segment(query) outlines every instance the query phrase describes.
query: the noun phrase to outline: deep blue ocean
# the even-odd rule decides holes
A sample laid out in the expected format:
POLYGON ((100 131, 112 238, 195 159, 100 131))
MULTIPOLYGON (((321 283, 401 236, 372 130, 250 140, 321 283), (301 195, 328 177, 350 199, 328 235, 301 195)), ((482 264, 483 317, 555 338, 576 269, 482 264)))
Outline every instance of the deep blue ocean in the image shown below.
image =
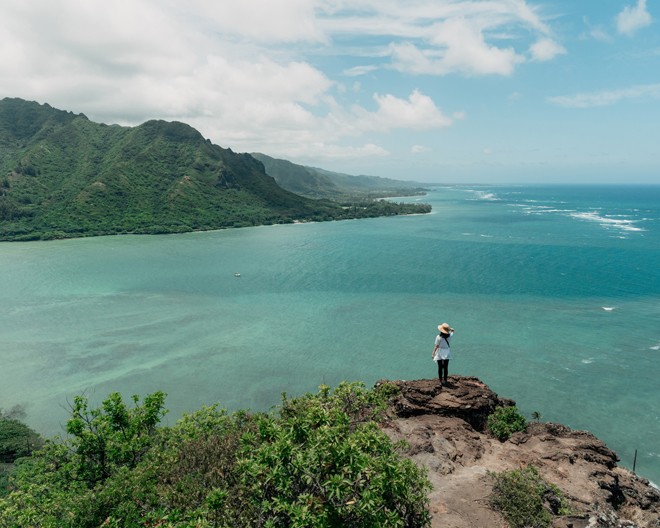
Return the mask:
POLYGON ((660 484, 660 186, 438 186, 424 196, 396 200, 431 202, 434 211, 428 215, 275 226, 164 236, 120 236, 46 242, 0 244, 0 408, 23 405, 30 425, 44 434, 61 433, 73 395, 85 393, 96 403, 112 391, 143 395, 158 389, 168 392, 169 424, 183 413, 217 401, 225 408, 263 410, 279 403, 281 393, 298 394, 344 380, 410 379, 435 377, 435 365, 430 358, 438 323, 447 322, 456 329, 450 372, 478 376, 502 396, 514 399, 526 416, 537 410, 546 419, 593 432, 618 453, 624 466, 631 467, 637 449, 637 472, 660 484))

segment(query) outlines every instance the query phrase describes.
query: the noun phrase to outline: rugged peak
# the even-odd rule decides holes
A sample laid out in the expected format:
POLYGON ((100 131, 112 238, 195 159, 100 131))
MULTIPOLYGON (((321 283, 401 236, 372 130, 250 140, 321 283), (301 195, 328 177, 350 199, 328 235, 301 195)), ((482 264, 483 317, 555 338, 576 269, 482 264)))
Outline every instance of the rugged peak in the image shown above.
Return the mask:
POLYGON ((397 416, 401 418, 424 415, 431 415, 459 418, 470 424, 476 431, 485 432, 488 415, 492 413, 499 406, 511 406, 516 404, 513 400, 501 398, 479 379, 475 377, 450 376, 449 383, 440 388, 437 380, 431 380, 397 381, 391 382, 399 388, 400 392, 394 401, 392 409, 397 416))

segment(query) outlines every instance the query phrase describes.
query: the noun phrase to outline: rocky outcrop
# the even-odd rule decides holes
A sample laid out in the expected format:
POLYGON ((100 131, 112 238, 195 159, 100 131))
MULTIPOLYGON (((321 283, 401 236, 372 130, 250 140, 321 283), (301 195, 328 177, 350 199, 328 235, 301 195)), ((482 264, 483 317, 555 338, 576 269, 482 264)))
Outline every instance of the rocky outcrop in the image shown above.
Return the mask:
POLYGON ((514 434, 507 442, 501 442, 487 433, 487 417, 499 406, 516 405, 512 400, 501 398, 475 377, 450 376, 449 385, 440 388, 436 380, 394 381, 400 390, 389 411, 389 419, 382 424, 383 430, 394 440, 405 439, 409 446, 407 455, 418 464, 426 467, 433 487, 429 502, 433 517, 432 526, 446 528, 507 527, 506 521, 488 506, 493 481, 488 473, 510 470, 533 464, 547 481, 557 486, 570 501, 572 516, 555 516, 552 526, 558 528, 660 528, 660 492, 646 480, 619 466, 617 454, 589 432, 573 430, 563 425, 551 423, 530 423, 526 431, 514 434))

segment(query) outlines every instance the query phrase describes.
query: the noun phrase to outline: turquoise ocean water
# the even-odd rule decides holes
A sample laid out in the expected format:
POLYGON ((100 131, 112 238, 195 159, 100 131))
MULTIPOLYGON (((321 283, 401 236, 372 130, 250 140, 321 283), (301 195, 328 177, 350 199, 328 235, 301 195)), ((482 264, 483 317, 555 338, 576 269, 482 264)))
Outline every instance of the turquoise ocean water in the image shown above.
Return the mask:
POLYGON ((614 187, 440 186, 421 199, 434 205, 430 215, 254 228, 165 236, 121 236, 34 243, 3 243, 0 252, 0 408, 24 405, 29 424, 46 435, 61 432, 71 397, 84 392, 96 403, 112 391, 142 395, 160 389, 168 393, 169 424, 183 413, 217 401, 226 408, 264 410, 278 403, 282 391, 298 394, 344 380, 412 379, 435 376, 435 367, 430 358, 437 325, 446 321, 456 329, 450 373, 479 376, 502 396, 515 399, 526 416, 537 410, 545 419, 592 431, 616 450, 625 466, 632 467, 634 451, 638 449, 637 472, 659 483, 660 474, 660 187, 614 187))

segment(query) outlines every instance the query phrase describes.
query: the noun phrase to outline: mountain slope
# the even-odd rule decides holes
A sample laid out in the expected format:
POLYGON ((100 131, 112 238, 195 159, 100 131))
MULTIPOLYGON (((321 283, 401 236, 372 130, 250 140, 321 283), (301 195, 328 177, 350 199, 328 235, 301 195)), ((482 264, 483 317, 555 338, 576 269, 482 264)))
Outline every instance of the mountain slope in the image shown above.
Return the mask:
POLYGON ((261 153, 251 153, 254 157, 263 163, 267 174, 273 177, 280 186, 290 191, 307 197, 336 199, 357 198, 371 198, 422 194, 424 190, 420 184, 416 182, 402 181, 373 176, 356 176, 333 172, 318 168, 298 165, 286 160, 273 158, 261 153))
POLYGON ((249 155, 236 153, 213 144, 190 126, 180 122, 149 121, 137 127, 110 126, 91 122, 83 115, 77 115, 19 99, 2 99, 0 103, 0 240, 36 239, 121 233, 147 233, 172 232, 306 220, 321 220, 347 217, 347 212, 335 203, 307 199, 283 189, 265 173, 262 164, 249 155))

